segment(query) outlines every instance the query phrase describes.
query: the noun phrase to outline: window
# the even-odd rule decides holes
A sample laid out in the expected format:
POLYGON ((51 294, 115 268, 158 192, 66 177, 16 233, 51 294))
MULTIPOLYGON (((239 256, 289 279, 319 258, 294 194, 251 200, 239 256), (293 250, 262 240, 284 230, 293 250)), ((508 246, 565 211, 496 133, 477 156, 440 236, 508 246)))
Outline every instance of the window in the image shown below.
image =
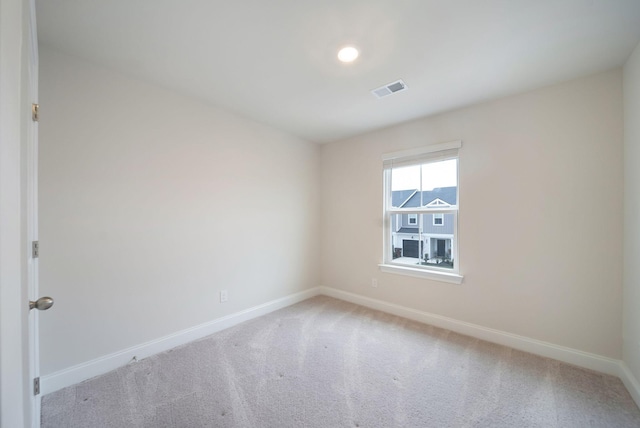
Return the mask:
POLYGON ((459 141, 383 155, 384 177, 384 211, 383 262, 379 267, 384 271, 422 277, 456 283, 461 283, 463 277, 459 274, 458 241, 457 221, 459 204, 458 193, 458 150, 463 144, 459 141))

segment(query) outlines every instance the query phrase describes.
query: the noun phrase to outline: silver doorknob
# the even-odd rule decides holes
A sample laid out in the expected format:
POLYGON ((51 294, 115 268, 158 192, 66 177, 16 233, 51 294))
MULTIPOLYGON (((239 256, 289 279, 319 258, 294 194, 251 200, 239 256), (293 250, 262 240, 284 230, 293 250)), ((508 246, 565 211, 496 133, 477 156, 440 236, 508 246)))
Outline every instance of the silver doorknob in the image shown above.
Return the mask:
POLYGON ((49 297, 42 297, 35 301, 30 301, 29 304, 29 309, 31 310, 35 308, 35 309, 42 310, 46 310, 53 306, 54 302, 53 298, 49 297))

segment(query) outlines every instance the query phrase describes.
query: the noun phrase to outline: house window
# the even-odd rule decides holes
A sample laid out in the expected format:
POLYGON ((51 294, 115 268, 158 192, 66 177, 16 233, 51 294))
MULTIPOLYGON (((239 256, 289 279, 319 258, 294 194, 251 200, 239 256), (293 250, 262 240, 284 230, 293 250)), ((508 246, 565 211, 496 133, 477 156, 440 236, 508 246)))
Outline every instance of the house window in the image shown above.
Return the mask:
POLYGON ((384 209, 383 262, 379 267, 384 271, 422 277, 461 284, 462 278, 459 271, 458 231, 457 224, 459 202, 458 191, 458 152, 463 144, 459 141, 383 155, 384 177, 384 209), (406 227, 398 224, 400 218, 407 219, 406 227))

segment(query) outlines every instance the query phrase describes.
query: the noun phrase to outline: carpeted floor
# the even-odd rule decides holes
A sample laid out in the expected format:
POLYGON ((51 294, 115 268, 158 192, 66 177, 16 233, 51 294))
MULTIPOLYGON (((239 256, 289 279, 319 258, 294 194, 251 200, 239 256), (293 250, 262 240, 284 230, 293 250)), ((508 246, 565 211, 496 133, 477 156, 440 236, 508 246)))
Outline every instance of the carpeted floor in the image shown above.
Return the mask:
POLYGON ((90 427, 484 427, 640 427, 640 411, 619 379, 568 365, 326 297, 320 296, 215 334, 207 338, 137 362, 107 374, 45 396, 42 400, 42 426, 59 428, 90 427))

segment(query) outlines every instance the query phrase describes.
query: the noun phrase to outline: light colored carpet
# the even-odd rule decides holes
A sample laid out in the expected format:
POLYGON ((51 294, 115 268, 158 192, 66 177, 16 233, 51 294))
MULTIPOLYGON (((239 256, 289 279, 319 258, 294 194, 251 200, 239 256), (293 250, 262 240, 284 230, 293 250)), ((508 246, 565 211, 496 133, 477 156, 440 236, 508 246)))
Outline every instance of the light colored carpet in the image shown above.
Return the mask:
POLYGON ((42 401, 42 426, 59 428, 86 427, 494 427, 640 427, 640 411, 619 379, 568 365, 326 297, 320 296, 215 334, 207 338, 137 362, 107 374, 45 396, 42 401))

